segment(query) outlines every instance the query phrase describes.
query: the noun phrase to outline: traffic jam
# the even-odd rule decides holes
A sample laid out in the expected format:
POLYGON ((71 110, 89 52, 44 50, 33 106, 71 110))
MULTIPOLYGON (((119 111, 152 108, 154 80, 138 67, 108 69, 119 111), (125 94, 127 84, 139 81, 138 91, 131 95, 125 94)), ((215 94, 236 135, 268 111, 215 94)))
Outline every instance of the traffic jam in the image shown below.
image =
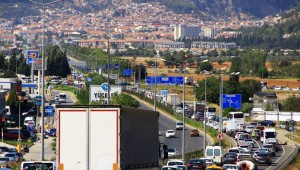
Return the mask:
MULTIPOLYGON (((253 122, 245 124, 244 113, 240 112, 229 112, 228 117, 222 121, 223 125, 222 131, 228 135, 232 145, 229 149, 225 150, 220 146, 206 146, 204 153, 204 157, 191 159, 186 162, 180 159, 169 159, 166 164, 160 170, 190 170, 194 169, 207 170, 249 170, 266 169, 275 164, 284 151, 284 149, 278 142, 276 136, 275 123, 271 121, 253 122)), ((218 118, 206 116, 207 117, 206 124, 207 126, 214 127, 214 125, 219 124, 218 118)), ((199 131, 196 129, 191 129, 191 136, 199 136, 199 131)), ((174 131, 166 132, 166 137, 171 137, 176 134, 174 131)), ((176 131, 181 129, 182 122, 176 122, 176 131)), ((223 138, 221 132, 216 138, 223 138)))

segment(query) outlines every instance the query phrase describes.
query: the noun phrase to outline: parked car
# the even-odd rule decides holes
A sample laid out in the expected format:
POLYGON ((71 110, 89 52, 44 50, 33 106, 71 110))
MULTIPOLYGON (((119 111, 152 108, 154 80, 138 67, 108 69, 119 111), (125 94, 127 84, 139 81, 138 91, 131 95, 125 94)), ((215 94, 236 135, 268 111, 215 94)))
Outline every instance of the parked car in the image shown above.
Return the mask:
POLYGON ((237 153, 233 152, 227 152, 226 154, 225 152, 224 159, 224 163, 227 164, 234 164, 237 160, 237 153))
POLYGON ((260 152, 256 154, 253 156, 253 157, 256 164, 266 164, 271 165, 272 163, 268 153, 264 152, 260 152))
POLYGON ((188 170, 197 169, 204 170, 206 169, 205 162, 205 161, 199 158, 193 158, 195 159, 190 159, 187 164, 187 168, 188 170))
POLYGON ((4 157, 9 158, 10 161, 15 162, 13 161, 18 161, 18 157, 16 153, 6 153, 4 156, 4 157))
POLYGON ((0 165, 4 164, 9 162, 11 160, 7 157, 0 157, 0 165))
POLYGON ((166 134, 166 138, 176 137, 175 136, 175 131, 173 130, 167 130, 165 136, 166 134))
MULTIPOLYGON (((19 133, 16 131, 8 131, 3 133, 3 138, 6 139, 18 139, 19 137, 19 133)), ((20 133, 20 138, 23 139, 24 139, 24 137, 23 133, 20 133)))
POLYGON ((196 129, 192 129, 190 133, 190 136, 193 137, 197 136, 198 138, 199 134, 199 131, 196 129))
POLYGON ((273 128, 276 124, 276 123, 270 120, 265 120, 260 123, 260 124, 264 126, 273 126, 273 128))

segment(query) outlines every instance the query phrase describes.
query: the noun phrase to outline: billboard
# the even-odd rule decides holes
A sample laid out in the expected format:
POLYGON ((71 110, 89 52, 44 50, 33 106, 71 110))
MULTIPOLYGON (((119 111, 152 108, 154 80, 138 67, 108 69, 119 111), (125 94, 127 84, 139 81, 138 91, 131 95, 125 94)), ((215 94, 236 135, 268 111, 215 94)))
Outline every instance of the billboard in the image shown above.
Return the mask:
POLYGON ((33 59, 34 59, 38 58, 39 54, 38 56, 38 51, 36 50, 28 50, 27 53, 27 64, 32 64, 33 63, 33 59))
POLYGON ((110 89, 110 97, 114 95, 116 93, 120 94, 122 91, 122 87, 118 85, 111 85, 108 87, 108 83, 104 83, 100 85, 91 85, 90 88, 89 101, 90 103, 95 102, 99 102, 101 100, 107 101, 108 89, 109 87, 110 89))

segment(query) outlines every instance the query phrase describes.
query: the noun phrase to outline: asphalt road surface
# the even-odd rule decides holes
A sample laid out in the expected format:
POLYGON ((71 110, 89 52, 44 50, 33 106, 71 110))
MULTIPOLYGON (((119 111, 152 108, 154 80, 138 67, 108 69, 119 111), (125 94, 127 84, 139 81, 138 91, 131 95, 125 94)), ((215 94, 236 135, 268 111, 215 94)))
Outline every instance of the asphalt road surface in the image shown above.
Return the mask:
MULTIPOLYGON (((168 145, 168 148, 176 148, 176 149, 180 155, 182 151, 182 130, 176 130, 176 137, 174 138, 166 138, 165 135, 165 131, 167 130, 171 130, 171 129, 175 130, 175 125, 176 121, 167 117, 167 116, 161 113, 160 112, 159 121, 159 128, 160 134, 159 139, 161 143, 164 143, 168 145)), ((204 140, 202 136, 198 137, 190 137, 190 128, 186 127, 185 130, 185 153, 196 150, 203 149, 204 145, 203 144, 203 140, 204 140)), ((140 102, 140 108, 142 109, 149 110, 153 110, 153 107, 150 107, 140 102)))

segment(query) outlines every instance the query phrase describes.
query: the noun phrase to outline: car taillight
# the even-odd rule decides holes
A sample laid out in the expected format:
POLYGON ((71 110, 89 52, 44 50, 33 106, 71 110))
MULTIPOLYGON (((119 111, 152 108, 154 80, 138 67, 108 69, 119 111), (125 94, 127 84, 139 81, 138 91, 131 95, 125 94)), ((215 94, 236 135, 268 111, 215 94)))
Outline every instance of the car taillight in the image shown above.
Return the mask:
POLYGON ((187 166, 190 167, 192 165, 188 163, 187 166))
POLYGON ((271 158, 268 157, 265 159, 269 160, 271 158))

